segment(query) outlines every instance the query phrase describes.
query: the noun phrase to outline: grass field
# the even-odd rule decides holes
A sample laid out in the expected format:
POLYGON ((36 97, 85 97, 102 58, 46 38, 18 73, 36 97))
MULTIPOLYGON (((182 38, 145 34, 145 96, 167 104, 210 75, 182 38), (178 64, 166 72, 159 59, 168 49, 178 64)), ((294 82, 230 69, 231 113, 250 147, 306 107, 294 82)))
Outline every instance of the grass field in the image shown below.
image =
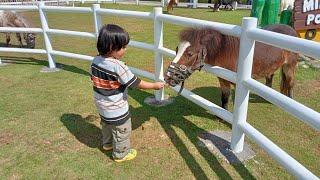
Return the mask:
MULTIPOLYGON (((100 146, 101 141, 99 118, 93 103, 92 88, 88 73, 89 62, 66 58, 56 57, 56 61, 63 70, 53 73, 40 73, 41 68, 48 64, 44 55, 1 53, 1 60, 10 64, 0 68, 0 179, 155 179, 294 179, 291 175, 259 147, 247 138, 246 140, 257 154, 254 158, 242 164, 230 165, 199 144, 198 136, 202 133, 217 130, 231 131, 230 126, 220 121, 203 109, 173 92, 168 87, 165 92, 174 98, 174 103, 163 107, 152 107, 143 102, 146 97, 153 95, 153 91, 131 90, 129 99, 133 120, 132 146, 139 151, 136 160, 119 164, 113 162, 110 152, 103 151, 100 146)), ((248 122, 255 127, 318 176, 320 176, 320 133, 271 104, 255 95, 250 95, 248 122)), ((295 99, 319 112, 320 108, 320 70, 298 68, 296 78, 295 99)), ((84 14, 48 13, 49 24, 51 28, 93 32, 93 16, 84 14)), ((241 18, 250 14, 248 10, 212 12, 207 9, 190 9, 178 8, 174 10, 176 15, 241 25, 241 18)), ((132 40, 153 43, 153 22, 132 18, 122 18, 111 16, 104 16, 103 23, 116 23, 128 29, 132 40)), ((196 93, 220 105, 220 93, 216 76, 197 71, 186 83, 186 87, 196 93)), ((95 56, 95 41, 82 38, 72 38, 65 36, 52 36, 54 49, 95 56)), ((128 65, 153 72, 153 53, 135 48, 128 48, 124 60, 128 65)), ((178 42, 177 35, 183 27, 165 24, 164 45, 169 48, 174 49, 178 42)), ((143 11, 153 11, 151 6, 117 5, 107 4, 102 7, 143 11)), ((34 12, 24 12, 36 26, 40 27, 38 14, 34 12)), ((274 82, 274 89, 279 90, 279 76, 277 73, 274 82)), ((36 48, 43 48, 42 38, 39 34, 36 48)), ((16 39, 12 36, 13 44, 17 44, 16 39)), ((1 35, 0 42, 4 42, 5 38, 1 35)), ((166 57, 166 64, 171 60, 166 57)))

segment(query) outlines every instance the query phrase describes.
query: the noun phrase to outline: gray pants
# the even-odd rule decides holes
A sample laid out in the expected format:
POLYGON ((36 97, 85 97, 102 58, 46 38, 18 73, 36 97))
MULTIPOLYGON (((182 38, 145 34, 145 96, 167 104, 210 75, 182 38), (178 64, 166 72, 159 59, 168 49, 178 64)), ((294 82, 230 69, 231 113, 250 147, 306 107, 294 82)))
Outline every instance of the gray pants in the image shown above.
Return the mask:
POLYGON ((102 142, 103 146, 108 147, 113 147, 113 157, 119 159, 120 159, 127 155, 130 149, 130 137, 132 128, 131 127, 131 119, 128 119, 125 123, 119 126, 108 124, 101 120, 102 130, 102 142))

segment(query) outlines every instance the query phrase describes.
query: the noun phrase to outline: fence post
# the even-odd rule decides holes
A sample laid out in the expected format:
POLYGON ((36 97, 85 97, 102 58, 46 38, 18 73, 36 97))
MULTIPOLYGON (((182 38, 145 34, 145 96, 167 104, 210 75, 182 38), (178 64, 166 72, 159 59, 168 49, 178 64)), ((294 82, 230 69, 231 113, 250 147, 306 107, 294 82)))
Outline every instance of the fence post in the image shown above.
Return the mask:
POLYGON ((165 1, 167 0, 161 0, 161 5, 164 9, 165 5, 165 1))
POLYGON ((49 68, 54 69, 52 68, 56 68, 56 65, 53 56, 51 55, 52 47, 50 39, 47 33, 48 28, 49 29, 47 21, 46 15, 43 9, 45 5, 45 3, 44 2, 40 2, 38 6, 39 10, 39 14, 41 22, 43 32, 44 42, 45 40, 45 45, 47 53, 49 65, 49 68))
POLYGON ((113 0, 113 4, 116 4, 116 0, 113 0))
POLYGON ((97 12, 98 9, 100 9, 100 4, 93 4, 92 10, 93 9, 94 25, 95 28, 96 38, 98 38, 99 32, 101 25, 101 17, 97 12))
MULTIPOLYGON (((161 14, 162 14, 162 7, 155 7, 154 10, 154 42, 155 62, 155 75, 156 81, 164 81, 163 73, 163 55, 158 50, 158 48, 162 48, 163 46, 163 22, 157 19, 157 16, 161 14)), ((161 89, 156 91, 155 94, 155 98, 157 101, 161 101, 164 100, 164 88, 161 89)))
POLYGON ((198 0, 193 0, 193 8, 197 8, 197 6, 198 0))
POLYGON ((139 0, 136 0, 136 5, 139 5, 139 0))
POLYGON ((238 61, 237 71, 236 88, 234 108, 233 115, 232 131, 231 144, 231 149, 236 153, 242 152, 244 143, 244 135, 245 135, 243 131, 239 125, 246 122, 248 106, 249 96, 249 90, 242 84, 244 80, 250 79, 252 70, 253 56, 254 51, 255 41, 247 37, 247 30, 257 27, 257 19, 252 17, 245 17, 242 21, 242 30, 240 40, 239 56, 238 61))

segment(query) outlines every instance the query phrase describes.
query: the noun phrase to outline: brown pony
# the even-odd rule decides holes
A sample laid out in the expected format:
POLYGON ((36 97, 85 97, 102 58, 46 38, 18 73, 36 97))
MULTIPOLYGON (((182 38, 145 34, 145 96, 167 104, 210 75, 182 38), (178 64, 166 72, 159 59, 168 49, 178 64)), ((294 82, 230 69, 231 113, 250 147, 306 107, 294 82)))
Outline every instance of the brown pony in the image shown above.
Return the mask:
POLYGON ((167 12, 169 13, 173 12, 173 6, 177 6, 178 2, 178 0, 168 0, 167 8, 167 12))
MULTIPOLYGON (((196 70, 200 70, 205 63, 214 66, 219 66, 230 70, 236 72, 237 62, 239 54, 239 38, 222 34, 215 30, 206 28, 202 29, 189 28, 180 32, 180 43, 176 50, 177 54, 175 58, 168 68, 164 78, 169 85, 174 86, 182 82, 196 70)), ((292 98, 293 94, 294 77, 298 56, 298 54, 258 42, 256 42, 255 47, 252 71, 253 78, 266 78, 266 85, 270 87, 272 86, 272 79, 275 71, 281 67, 281 92, 286 95, 292 98)), ((233 83, 218 77, 222 94, 221 99, 223 109, 227 109, 231 85, 233 83)), ((264 28, 266 30, 297 37, 296 31, 289 26, 280 24, 275 25, 270 25, 264 28)))

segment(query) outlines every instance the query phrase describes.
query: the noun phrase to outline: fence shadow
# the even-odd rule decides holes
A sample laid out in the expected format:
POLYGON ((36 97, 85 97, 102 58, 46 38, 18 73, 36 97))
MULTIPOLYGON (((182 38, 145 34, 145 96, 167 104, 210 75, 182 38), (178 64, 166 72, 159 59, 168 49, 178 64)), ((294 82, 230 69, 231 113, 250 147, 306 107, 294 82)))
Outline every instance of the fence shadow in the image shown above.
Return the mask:
MULTIPOLYGON (((27 65, 25 64, 31 65, 44 66, 48 66, 48 61, 46 60, 38 59, 31 57, 27 57, 9 56, 0 56, 1 60, 3 63, 14 64, 18 64, 27 65)), ((89 72, 75 66, 61 63, 56 63, 56 66, 59 68, 70 72, 84 75, 89 76, 89 72)))
MULTIPOLYGON (((228 173, 220 163, 216 156, 211 153, 208 149, 198 145, 199 141, 199 134, 207 132, 206 130, 199 127, 184 117, 191 115, 203 117, 214 120, 219 120, 214 116, 208 113, 203 109, 198 107, 197 105, 180 96, 174 98, 174 103, 163 107, 155 107, 147 105, 143 102, 146 97, 153 95, 144 91, 134 90, 129 91, 130 96, 144 106, 138 108, 130 107, 131 109, 133 121, 132 122, 133 129, 139 128, 143 123, 153 117, 157 118, 157 119, 175 147, 179 152, 181 156, 185 161, 189 168, 192 172, 196 179, 209 179, 203 170, 200 165, 189 151, 184 142, 175 131, 173 127, 181 129, 192 143, 193 143, 197 150, 205 160, 206 160, 210 167, 220 179, 232 179, 231 175, 228 173)), ((232 165, 243 179, 255 179, 242 163, 232 165)), ((197 91, 204 91, 203 90, 194 90, 197 91)), ((216 101, 216 97, 212 97, 216 101)))
POLYGON ((26 57, 22 56, 24 57, 10 56, 0 56, 1 60, 3 63, 14 64, 30 65, 34 65, 45 66, 49 63, 47 61, 33 58, 34 57, 26 57))
MULTIPOLYGON (((204 129, 199 127, 195 124, 184 117, 191 115, 207 118, 211 120, 219 120, 214 116, 208 113, 203 109, 200 108, 195 104, 180 96, 174 97, 174 103, 161 107, 150 106, 144 103, 144 99, 154 95, 147 92, 138 90, 129 91, 130 96, 142 105, 142 106, 136 108, 134 107, 130 107, 130 111, 132 115, 132 128, 135 129, 140 128, 142 124, 150 119, 150 117, 155 117, 162 127, 181 156, 184 160, 196 179, 209 179, 209 178, 189 150, 185 143, 176 132, 174 128, 179 128, 184 132, 188 139, 194 146, 200 154, 207 162, 212 170, 220 179, 232 179, 231 175, 228 173, 220 163, 216 156, 206 148, 199 145, 199 136, 204 133, 208 132, 204 129)), ((69 131, 80 142, 91 148, 98 148, 103 153, 111 158, 112 156, 111 152, 104 151, 101 147, 101 142, 102 136, 100 127, 96 126, 93 122, 97 122, 98 116, 91 115, 84 117, 78 114, 66 113, 61 116, 60 120, 69 131)), ((242 163, 232 165, 243 179, 255 179, 242 163)), ((206 92, 206 90, 201 89, 199 90, 195 90, 201 93, 206 92)), ((216 100, 216 97, 212 97, 216 100)), ((210 88, 211 93, 212 88, 210 88)))

